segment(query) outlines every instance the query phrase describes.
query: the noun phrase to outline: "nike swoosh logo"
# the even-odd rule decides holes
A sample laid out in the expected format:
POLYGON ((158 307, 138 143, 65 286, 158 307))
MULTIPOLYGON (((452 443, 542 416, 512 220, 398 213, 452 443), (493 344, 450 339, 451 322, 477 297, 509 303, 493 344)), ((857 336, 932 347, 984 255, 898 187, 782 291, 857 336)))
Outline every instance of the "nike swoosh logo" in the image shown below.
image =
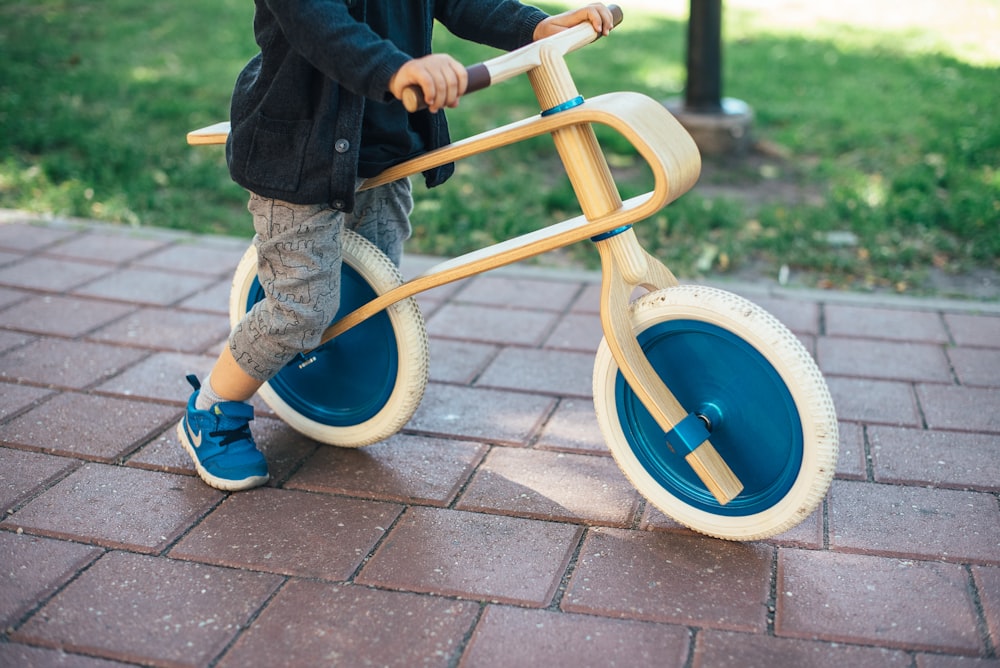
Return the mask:
POLYGON ((202 440, 202 435, 200 431, 196 436, 192 431, 190 425, 186 420, 185 425, 187 432, 188 436, 192 443, 194 448, 200 448, 202 440))

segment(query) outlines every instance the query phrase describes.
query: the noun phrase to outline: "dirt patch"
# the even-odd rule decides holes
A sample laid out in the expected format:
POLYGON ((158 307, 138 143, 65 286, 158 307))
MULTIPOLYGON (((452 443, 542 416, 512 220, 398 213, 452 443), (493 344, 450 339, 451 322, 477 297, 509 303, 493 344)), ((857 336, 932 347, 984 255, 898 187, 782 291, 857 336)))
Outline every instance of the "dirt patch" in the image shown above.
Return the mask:
POLYGON ((692 191, 706 198, 727 198, 734 199, 752 207, 773 202, 782 202, 791 205, 804 205, 821 206, 826 202, 822 189, 814 185, 806 184, 799 167, 789 159, 788 152, 784 147, 765 141, 756 141, 741 155, 718 157, 703 157, 701 176, 692 191))

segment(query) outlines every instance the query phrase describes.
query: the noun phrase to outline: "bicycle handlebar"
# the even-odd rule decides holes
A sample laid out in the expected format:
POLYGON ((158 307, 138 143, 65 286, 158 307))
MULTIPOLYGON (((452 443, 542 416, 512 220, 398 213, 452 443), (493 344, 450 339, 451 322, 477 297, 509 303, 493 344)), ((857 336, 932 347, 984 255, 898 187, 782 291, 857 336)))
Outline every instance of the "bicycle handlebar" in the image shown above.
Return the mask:
MULTIPOLYGON (((541 53, 543 48, 550 49, 562 55, 582 47, 596 40, 600 36, 587 21, 578 25, 489 60, 466 67, 468 83, 464 94, 471 93, 530 70, 541 64, 541 53)), ((417 86, 410 86, 403 91, 402 101, 406 109, 411 113, 427 107, 421 88, 417 86)), ((616 27, 623 19, 623 12, 618 5, 608 5, 616 27)))

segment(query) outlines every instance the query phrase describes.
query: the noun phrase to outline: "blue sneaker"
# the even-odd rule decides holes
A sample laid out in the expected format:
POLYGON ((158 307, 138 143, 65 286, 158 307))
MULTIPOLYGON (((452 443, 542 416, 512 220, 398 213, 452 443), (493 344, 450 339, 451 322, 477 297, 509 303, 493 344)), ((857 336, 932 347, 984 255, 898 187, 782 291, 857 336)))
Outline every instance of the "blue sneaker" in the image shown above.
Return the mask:
POLYGON ((187 379, 194 389, 187 406, 186 414, 177 427, 178 437, 195 464, 198 475, 210 486, 225 491, 239 491, 263 485, 269 480, 268 466, 265 458, 256 445, 250 432, 249 423, 253 418, 253 406, 239 402, 223 402, 215 404, 208 410, 203 411, 195 409, 195 402, 200 390, 200 383, 195 375, 187 375, 187 379))

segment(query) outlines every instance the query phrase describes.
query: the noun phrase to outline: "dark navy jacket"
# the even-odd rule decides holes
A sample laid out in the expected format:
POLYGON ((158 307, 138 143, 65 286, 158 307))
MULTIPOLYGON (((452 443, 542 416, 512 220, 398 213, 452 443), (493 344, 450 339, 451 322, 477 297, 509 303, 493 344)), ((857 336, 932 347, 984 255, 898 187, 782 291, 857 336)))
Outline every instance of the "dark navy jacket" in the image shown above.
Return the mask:
MULTIPOLYGON (((530 42, 535 28, 546 15, 536 8, 522 5, 516 0, 394 0, 419 4, 423 8, 421 24, 401 27, 413 31, 411 43, 423 43, 422 53, 407 54, 374 33, 364 22, 366 5, 389 0, 255 0, 254 33, 261 51, 246 65, 236 81, 231 107, 231 131, 226 152, 232 178, 243 187, 262 196, 303 204, 329 203, 335 210, 353 210, 365 98, 389 102, 388 84, 391 77, 409 58, 430 54, 432 26, 435 18, 457 36, 510 51, 530 42)), ((421 112, 410 118, 428 150, 448 143, 449 139, 444 113, 421 112)), ((454 171, 451 165, 424 173, 429 187, 442 183, 454 171)))

